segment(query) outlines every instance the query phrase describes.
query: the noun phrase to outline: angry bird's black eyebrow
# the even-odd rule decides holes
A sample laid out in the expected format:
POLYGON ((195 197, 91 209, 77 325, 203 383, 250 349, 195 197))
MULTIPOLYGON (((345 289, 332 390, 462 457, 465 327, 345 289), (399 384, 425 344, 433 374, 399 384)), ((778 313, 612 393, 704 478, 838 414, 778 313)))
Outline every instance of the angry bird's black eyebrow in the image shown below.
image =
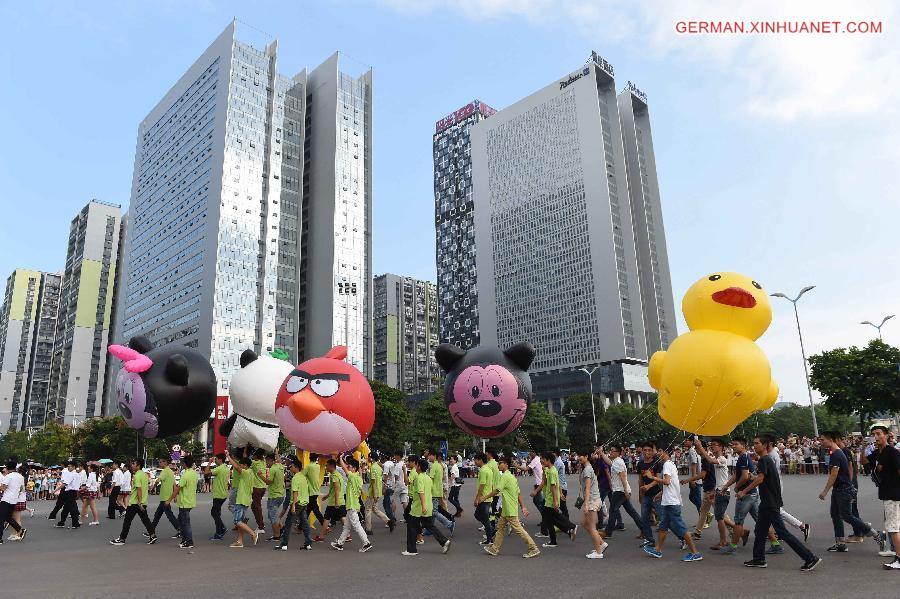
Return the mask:
POLYGON ((291 374, 291 376, 299 376, 311 380, 316 379, 320 379, 342 381, 350 381, 350 375, 341 373, 323 373, 311 374, 299 369, 294 369, 291 374))

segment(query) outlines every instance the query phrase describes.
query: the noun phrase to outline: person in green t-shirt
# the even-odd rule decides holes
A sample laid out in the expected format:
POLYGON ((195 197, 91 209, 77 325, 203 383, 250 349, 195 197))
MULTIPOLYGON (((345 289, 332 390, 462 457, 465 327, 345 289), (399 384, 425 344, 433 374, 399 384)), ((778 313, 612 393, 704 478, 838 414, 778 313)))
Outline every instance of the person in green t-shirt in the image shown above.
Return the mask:
POLYGON ((143 471, 144 461, 136 457, 130 464, 130 469, 133 474, 132 481, 132 488, 121 531, 118 537, 110 541, 111 545, 119 546, 124 545, 130 529, 131 523, 136 515, 140 518, 146 529, 149 537, 147 544, 155 544, 157 540, 155 529, 146 512, 147 500, 149 488, 149 476, 143 471))
POLYGON ((430 467, 428 461, 424 458, 420 458, 415 464, 414 476, 410 472, 410 514, 407 521, 407 529, 406 550, 401 554, 407 556, 417 554, 417 541, 423 529, 427 530, 441 547, 443 553, 447 553, 450 547, 451 541, 434 525, 432 495, 433 481, 428 475, 430 467))
POLYGON ((262 509, 262 499, 265 494, 267 486, 264 473, 266 469, 264 457, 265 453, 262 449, 258 449, 253 453, 252 466, 252 470, 254 474, 252 481, 252 497, 251 510, 257 523, 257 531, 261 534, 265 534, 265 527, 262 509))
POLYGON ((301 549, 312 550, 312 540, 310 536, 310 527, 307 509, 311 499, 308 481, 302 472, 300 459, 292 455, 289 459, 290 470, 292 474, 286 519, 280 536, 280 540, 274 549, 287 551, 293 523, 297 519, 304 534, 304 545, 301 549))
POLYGON ((199 475, 195 469, 193 457, 188 455, 182 458, 183 469, 179 480, 168 502, 175 501, 179 511, 178 515, 182 540, 180 548, 190 549, 194 547, 190 517, 190 512, 196 505, 196 498, 199 475))
POLYGON ((228 492, 230 473, 230 469, 225 463, 225 453, 220 453, 215 455, 215 467, 207 466, 204 473, 213 477, 212 490, 212 502, 211 515, 215 523, 216 533, 209 540, 219 540, 223 539, 227 531, 221 516, 222 506, 228 497, 228 492))
POLYGON ((321 534, 316 536, 314 540, 320 542, 324 541, 330 531, 338 522, 342 522, 346 516, 346 508, 344 480, 337 468, 337 462, 333 459, 329 459, 326 463, 325 469, 329 476, 329 482, 326 493, 321 496, 322 501, 327 505, 324 513, 325 523, 321 534))
POLYGON ((383 470, 377 459, 373 459, 369 466, 369 492, 365 504, 368 516, 365 521, 367 533, 371 534, 374 522, 374 516, 377 516, 388 525, 389 529, 393 532, 393 523, 381 508, 383 496, 383 470))
POLYGON ((359 462, 354 458, 348 456, 345 460, 342 456, 340 464, 347 476, 346 503, 346 515, 342 532, 337 541, 331 543, 331 548, 343 552, 344 544, 350 538, 351 530, 361 539, 362 547, 358 550, 361 554, 373 548, 359 519, 360 503, 363 482, 359 472, 359 462))
POLYGON ((542 512, 542 521, 549 535, 549 542, 541 545, 545 548, 554 548, 558 546, 556 540, 556 527, 567 534, 573 542, 577 531, 577 525, 573 524, 563 516, 559 509, 560 501, 560 491, 559 474, 554 465, 556 457, 552 452, 547 452, 541 455, 541 463, 543 470, 543 476, 542 483, 531 492, 532 497, 543 490, 544 504, 542 512))
POLYGON ((267 486, 268 495, 267 502, 267 513, 269 521, 272 527, 272 536, 266 540, 270 541, 275 541, 279 540, 282 526, 280 522, 278 512, 284 502, 285 496, 285 471, 284 466, 280 461, 280 457, 275 454, 268 454, 265 459, 266 467, 263 476, 267 486))
POLYGON ((478 469, 476 492, 474 502, 475 510, 475 518, 484 526, 485 534, 481 542, 482 545, 487 545, 493 541, 496 530, 494 522, 491 518, 492 499, 491 495, 494 489, 493 484, 493 471, 487 464, 487 458, 485 453, 479 452, 474 455, 474 463, 478 469))
POLYGON ((249 509, 252 502, 253 490, 253 482, 256 476, 252 469, 252 462, 247 456, 237 459, 226 451, 225 454, 233 468, 233 485, 236 489, 236 495, 233 514, 235 527, 238 535, 234 543, 229 547, 240 548, 244 547, 244 533, 249 534, 253 540, 253 545, 257 544, 260 533, 248 526, 245 516, 249 509))
MULTIPOLYGON (((524 517, 528 517, 528 511, 522 500, 518 481, 509 469, 509 462, 507 457, 500 457, 498 461, 498 467, 501 474, 496 488, 490 493, 490 497, 498 496, 502 498, 501 514, 497 528, 500 532, 506 530, 508 525, 526 544, 528 549, 522 557, 527 558, 536 557, 540 552, 534 540, 526 531, 519 520, 518 513, 520 507, 524 517)), ((494 556, 499 555, 506 535, 501 532, 501 534, 495 534, 492 544, 484 546, 486 552, 494 556)))
MULTIPOLYGON (((492 474, 492 490, 496 489, 499 483, 500 472, 498 466, 497 459, 496 461, 497 455, 495 451, 491 449, 487 449, 485 451, 487 459, 486 467, 489 468, 492 474)), ((492 500, 492 513, 497 515, 499 498, 498 496, 494 496, 492 500)))
POLYGON ((443 468, 436 458, 437 457, 433 449, 428 449, 425 454, 429 463, 428 475, 432 482, 432 498, 433 516, 437 523, 446 527, 452 536, 455 524, 453 518, 447 511, 440 507, 440 501, 443 497, 443 468))
POLYGON ((167 458, 159 458, 160 473, 155 483, 159 488, 159 502, 156 508, 152 523, 155 530, 164 513, 168 520, 175 529, 176 537, 180 536, 180 526, 167 500, 172 496, 172 492, 175 485, 175 477, 167 458))
POLYGON ((319 465, 319 454, 312 452, 309 456, 309 462, 301 473, 306 477, 306 483, 309 488, 309 505, 305 510, 316 517, 320 524, 325 524, 325 517, 319 507, 319 493, 322 489, 321 468, 319 465))

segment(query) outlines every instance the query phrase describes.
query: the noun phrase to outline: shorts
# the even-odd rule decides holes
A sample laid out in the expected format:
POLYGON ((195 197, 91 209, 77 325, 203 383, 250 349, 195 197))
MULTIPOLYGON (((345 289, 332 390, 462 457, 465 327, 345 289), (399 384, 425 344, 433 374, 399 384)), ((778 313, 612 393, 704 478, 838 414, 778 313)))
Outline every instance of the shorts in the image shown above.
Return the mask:
POLYGON ((884 516, 884 522, 885 532, 892 533, 900 532, 900 501, 896 500, 883 500, 884 516))
POLYGON ((19 502, 15 504, 15 506, 14 511, 19 512, 24 511, 27 509, 26 502, 19 502))
POLYGON ((730 494, 722 494, 716 493, 714 503, 714 517, 716 521, 720 521, 724 520, 730 500, 730 494))
POLYGON ((130 489, 129 491, 120 491, 119 496, 122 497, 129 497, 131 493, 130 489))
POLYGON ((285 502, 284 500, 285 498, 280 497, 278 498, 267 498, 267 511, 268 519, 270 523, 274 523, 278 521, 278 514, 279 510, 285 502))
POLYGON ((588 511, 592 511, 596 512, 600 511, 602 503, 600 500, 590 500, 590 499, 585 502, 588 511))
POLYGON ((244 517, 246 509, 249 509, 249 506, 235 504, 233 507, 234 524, 237 525, 244 521, 245 521, 244 517))
POLYGON ((347 515, 346 507, 342 505, 340 506, 327 506, 323 515, 326 520, 333 526, 337 524, 343 518, 347 515))
POLYGON ((755 493, 743 497, 736 500, 734 516, 734 523, 737 525, 743 525, 746 516, 752 512, 754 507, 758 505, 759 501, 759 496, 755 493))
POLYGON ((682 517, 681 513, 682 505, 659 505, 659 514, 658 532, 665 532, 670 531, 679 538, 683 538, 687 531, 687 527, 682 517))
POLYGON ((87 498, 89 491, 85 488, 80 488, 78 492, 78 497, 83 498, 87 498))

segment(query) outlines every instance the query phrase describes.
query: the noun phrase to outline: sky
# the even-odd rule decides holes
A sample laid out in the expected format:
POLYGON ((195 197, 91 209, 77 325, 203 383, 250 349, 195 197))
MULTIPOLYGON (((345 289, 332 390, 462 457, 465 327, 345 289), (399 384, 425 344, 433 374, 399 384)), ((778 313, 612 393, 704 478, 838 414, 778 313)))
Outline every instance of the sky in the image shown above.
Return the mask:
MULTIPOLYGON (((851 3, 841 1, 705 0, 611 2, 607 0, 379 0, 217 2, 39 1, 0 5, 4 42, 0 47, 0 231, 0 277, 19 267, 55 271, 63 269, 69 222, 91 197, 128 206, 138 123, 234 17, 239 18, 238 38, 257 46, 279 39, 279 70, 287 76, 320 63, 336 50, 343 54, 343 67, 353 74, 374 68, 373 237, 375 273, 390 272, 435 280, 431 143, 436 121, 476 98, 500 110, 583 65, 593 49, 615 66, 619 89, 630 79, 648 95, 675 302, 695 280, 715 271, 739 271, 762 283, 765 289, 794 295, 807 284, 817 286, 798 303, 807 353, 867 343, 877 332, 858 323, 900 312, 900 144, 900 4, 888 0, 851 3), (680 35, 676 22, 754 20, 881 21, 881 34, 680 35)), ((783 401, 808 402, 793 310, 787 301, 773 299, 773 324, 759 342, 771 360, 783 401)), ((900 345, 899 317, 883 327, 885 342, 900 345)))

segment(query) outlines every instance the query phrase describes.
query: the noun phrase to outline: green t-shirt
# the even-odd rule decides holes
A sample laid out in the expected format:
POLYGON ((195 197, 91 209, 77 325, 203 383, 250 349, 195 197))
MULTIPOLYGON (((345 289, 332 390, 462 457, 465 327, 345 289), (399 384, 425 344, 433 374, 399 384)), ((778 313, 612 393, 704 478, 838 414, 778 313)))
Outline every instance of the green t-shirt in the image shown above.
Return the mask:
POLYGON ((168 501, 172 495, 175 483, 175 479, 174 474, 170 468, 167 466, 161 470, 159 477, 159 495, 161 501, 168 501))
POLYGON ((140 469, 133 474, 131 495, 130 496, 129 505, 138 505, 138 489, 141 489, 141 499, 140 504, 146 506, 148 497, 149 479, 147 473, 140 469))
POLYGON ((382 496, 382 485, 383 471, 381 467, 377 462, 373 462, 369 468, 370 484, 370 495, 374 498, 378 498, 382 496))
POLYGON ((268 477, 271 481, 268 485, 268 493, 269 499, 283 498, 285 495, 285 470, 283 464, 275 463, 268 470, 268 477))
POLYGON ((493 483, 493 473, 486 463, 478 471, 476 494, 478 493, 478 488, 484 487, 482 491, 483 495, 482 503, 489 502, 493 500, 486 497, 494 490, 493 483))
POLYGON ((237 491, 235 503, 244 506, 251 506, 252 496, 253 481, 256 477, 255 473, 249 468, 245 468, 239 473, 235 472, 234 478, 237 491))
POLYGON ((181 475, 178 485, 180 488, 178 496, 176 499, 176 505, 180 508, 190 509, 196 507, 196 498, 198 475, 196 471, 192 468, 185 468, 181 475))
POLYGON ((228 495, 228 482, 230 474, 230 471, 227 465, 223 463, 222 465, 217 466, 210 471, 213 477, 212 493, 213 499, 227 499, 228 495))
POLYGON ((254 489, 266 488, 267 485, 262 478, 262 474, 266 469, 266 463, 262 460, 253 460, 251 463, 251 468, 254 474, 252 485, 254 489))
POLYGON ((414 490, 415 488, 415 481, 418 475, 418 473, 414 470, 408 470, 407 474, 408 484, 408 488, 414 490))
POLYGON ((502 501, 501 515, 507 517, 518 517, 520 488, 517 479, 509 470, 501 474, 498 487, 502 501))
POLYGON ((554 492, 553 487, 559 485, 559 477, 557 469, 553 466, 543 469, 544 483, 543 493, 545 507, 554 507, 554 492))
POLYGON ((499 484, 500 473, 498 465, 495 459, 491 459, 486 463, 486 467, 490 469, 492 473, 492 482, 493 490, 497 488, 499 484))
POLYGON ((330 474, 329 491, 327 498, 327 506, 340 506, 345 505, 345 498, 343 486, 343 479, 339 473, 336 470, 330 474))
POLYGON ((291 482, 292 502, 293 500, 293 493, 297 493, 297 499, 296 503, 303 507, 309 504, 309 486, 306 478, 299 473, 292 477, 291 482))
POLYGON ((347 476, 346 509, 360 511, 360 497, 362 486, 362 479, 358 472, 348 472, 347 476))
POLYGON ((303 469, 302 473, 307 479, 309 491, 310 495, 318 495, 321 489, 320 466, 317 462, 312 461, 303 469))
POLYGON ((435 461, 430 465, 429 476, 432 481, 432 497, 439 497, 443 496, 443 487, 442 483, 443 479, 443 469, 440 463, 435 461))
POLYGON ((411 480, 413 491, 409 499, 412 503, 410 512, 412 516, 419 517, 423 516, 428 517, 432 516, 433 509, 432 504, 432 482, 429 476, 416 476, 414 484, 411 480), (425 504, 425 512, 423 515, 420 494, 424 494, 425 504))

